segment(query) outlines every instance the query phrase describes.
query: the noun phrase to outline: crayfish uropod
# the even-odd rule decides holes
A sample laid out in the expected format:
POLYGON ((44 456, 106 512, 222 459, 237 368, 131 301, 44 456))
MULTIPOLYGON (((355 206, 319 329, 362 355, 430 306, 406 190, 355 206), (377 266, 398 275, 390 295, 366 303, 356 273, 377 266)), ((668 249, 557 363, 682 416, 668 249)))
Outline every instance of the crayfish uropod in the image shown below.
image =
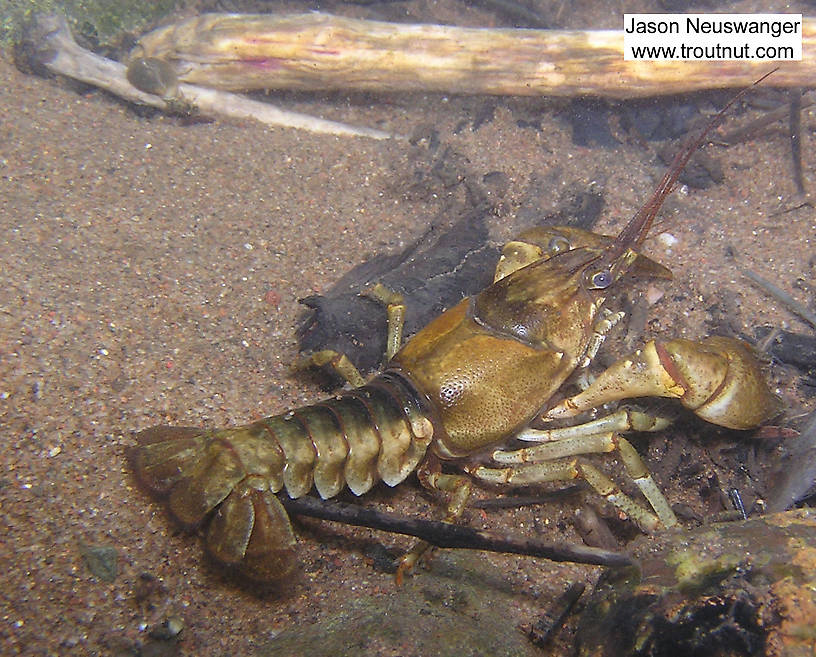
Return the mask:
MULTIPOLYGON (((330 399, 243 426, 213 431, 159 426, 141 432, 130 455, 138 477, 151 490, 165 497, 170 511, 184 525, 197 526, 208 520, 206 547, 214 557, 261 581, 285 578, 295 565, 295 538, 286 512, 276 494, 283 491, 294 499, 315 489, 322 498, 333 497, 346 487, 361 496, 380 481, 394 487, 415 471, 423 485, 448 494, 447 521, 460 517, 469 499, 473 478, 496 485, 528 485, 580 477, 647 530, 677 523, 670 506, 653 482, 643 462, 621 432, 657 430, 668 422, 627 408, 583 425, 545 430, 528 428, 534 418, 567 417, 611 400, 642 396, 674 397, 706 420, 740 430, 756 426, 778 413, 779 402, 767 385, 752 350, 740 341, 721 337, 698 343, 682 340, 654 342, 615 364, 581 392, 550 409, 552 395, 595 356, 605 333, 619 316, 602 308, 611 288, 640 261, 638 249, 664 199, 671 192, 682 169, 717 119, 677 157, 655 192, 615 238, 570 249, 564 237, 549 248, 534 231, 507 245, 493 285, 444 312, 397 350, 398 338, 391 339, 386 369, 358 388, 345 390, 330 399), (643 492, 652 510, 624 495, 612 481, 578 455, 618 450, 627 471, 643 492), (503 449, 514 438, 539 443, 523 449, 503 449), (446 472, 444 462, 459 467, 459 472, 446 472)), ((393 311, 391 333, 399 336, 399 298, 382 297, 393 311)), ((403 567, 410 567, 422 552, 421 544, 404 558, 403 567)))

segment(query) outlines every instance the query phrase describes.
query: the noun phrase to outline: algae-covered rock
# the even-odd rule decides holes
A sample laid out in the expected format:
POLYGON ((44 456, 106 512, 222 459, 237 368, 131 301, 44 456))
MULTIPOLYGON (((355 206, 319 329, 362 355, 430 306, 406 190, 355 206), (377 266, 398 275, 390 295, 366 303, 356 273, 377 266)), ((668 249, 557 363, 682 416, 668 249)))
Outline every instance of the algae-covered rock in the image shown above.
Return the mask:
POLYGON ((462 551, 446 551, 435 554, 430 572, 418 572, 401 587, 392 589, 385 594, 364 592, 358 597, 348 601, 343 610, 321 619, 318 623, 295 626, 285 631, 256 653, 253 657, 290 657, 295 654, 313 657, 336 657, 340 655, 398 655, 404 657, 533 657, 541 654, 522 631, 507 621, 507 609, 524 601, 524 594, 514 591, 503 573, 480 559, 478 553, 462 551))
POLYGON ((707 656, 767 655, 771 657, 796 657, 816 654, 816 512, 802 509, 743 521, 706 526, 693 531, 673 530, 652 541, 643 540, 633 550, 642 567, 604 573, 579 623, 578 635, 581 656, 611 657, 629 655, 656 657, 672 655, 707 656))

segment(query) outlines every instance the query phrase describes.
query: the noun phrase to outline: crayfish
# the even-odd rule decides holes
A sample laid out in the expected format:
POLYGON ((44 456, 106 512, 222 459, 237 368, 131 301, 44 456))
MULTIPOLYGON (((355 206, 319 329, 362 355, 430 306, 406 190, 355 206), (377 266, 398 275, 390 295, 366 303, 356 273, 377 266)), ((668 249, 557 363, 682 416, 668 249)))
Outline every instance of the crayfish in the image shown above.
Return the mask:
MULTIPOLYGON (((604 240, 588 234, 531 230, 505 246, 493 284, 440 315, 399 348, 402 309, 397 295, 380 294, 389 307, 388 361, 383 371, 356 388, 343 390, 330 399, 238 427, 211 431, 160 426, 141 432, 131 454, 137 475, 148 488, 165 497, 171 513, 184 525, 197 526, 209 519, 205 540, 212 556, 258 580, 283 579, 295 565, 295 535, 278 493, 300 498, 314 488, 324 500, 347 488, 361 496, 380 481, 395 487, 415 471, 422 485, 448 494, 447 521, 456 520, 466 507, 474 479, 501 487, 580 478, 648 530, 678 522, 635 449, 620 433, 657 430, 668 420, 628 408, 578 426, 531 430, 531 421, 570 417, 614 400, 645 396, 673 397, 705 420, 734 429, 756 428, 779 412, 779 402, 764 378, 751 347, 733 338, 713 337, 698 343, 686 340, 652 341, 607 369, 575 395, 553 406, 551 401, 562 386, 586 368, 618 315, 603 308, 611 289, 646 260, 637 253, 661 205, 676 184, 678 176, 715 122, 681 151, 651 197, 616 237, 604 240), (623 494, 609 478, 578 456, 617 449, 628 473, 644 494, 650 509, 623 494), (522 449, 507 449, 517 439, 538 443, 522 449)), ((402 561, 406 568, 415 562, 424 548, 419 544, 402 561)))

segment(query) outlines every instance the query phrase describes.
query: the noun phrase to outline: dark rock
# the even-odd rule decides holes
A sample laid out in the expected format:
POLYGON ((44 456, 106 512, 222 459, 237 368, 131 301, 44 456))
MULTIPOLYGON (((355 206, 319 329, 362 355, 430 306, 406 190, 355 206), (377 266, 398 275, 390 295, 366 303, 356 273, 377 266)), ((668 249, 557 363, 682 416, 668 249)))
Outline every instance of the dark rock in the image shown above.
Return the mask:
MULTIPOLYGON (((793 365, 807 372, 816 372, 816 335, 795 333, 779 329, 775 334, 775 337, 769 345, 767 349, 770 354, 784 363, 793 365)), ((774 328, 766 326, 755 328, 755 334, 758 340, 766 338, 774 328)))
POLYGON ((384 594, 364 593, 347 603, 343 611, 317 622, 287 629, 256 653, 256 657, 289 657, 293 655, 309 655, 313 657, 335 657, 339 655, 364 655, 397 654, 407 657, 433 655, 437 657, 531 657, 541 654, 522 631, 507 624, 505 609, 530 601, 529 594, 516 592, 508 583, 505 574, 474 553, 445 551, 435 555, 430 572, 418 572, 402 586, 384 594))
POLYGON ((328 349, 346 354, 361 372, 370 372, 378 367, 385 353, 386 325, 386 309, 381 303, 360 295, 368 286, 379 282, 391 290, 402 294, 407 308, 404 335, 411 335, 466 296, 472 295, 490 283, 499 251, 487 244, 486 209, 476 209, 465 214, 451 229, 438 236, 430 232, 401 253, 373 258, 352 269, 323 296, 309 297, 301 301, 314 310, 298 330, 301 351, 305 353, 328 349))

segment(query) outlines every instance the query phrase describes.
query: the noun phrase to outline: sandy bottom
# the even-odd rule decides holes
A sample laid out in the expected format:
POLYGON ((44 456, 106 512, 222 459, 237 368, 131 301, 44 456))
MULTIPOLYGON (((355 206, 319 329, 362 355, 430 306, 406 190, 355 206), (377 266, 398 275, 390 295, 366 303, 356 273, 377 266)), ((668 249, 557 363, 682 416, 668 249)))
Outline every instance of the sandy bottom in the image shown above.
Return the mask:
MULTIPOLYGON (((329 137, 246 124, 194 124, 156 114, 145 118, 104 94, 22 74, 0 59, 0 262, 0 428, 0 569, 5 574, 0 601, 0 644, 4 655, 133 654, 150 629, 170 617, 182 621, 181 655, 247 654, 293 624, 307 624, 339 609, 361 590, 389 595, 393 580, 368 557, 363 545, 375 541, 395 550, 407 545, 402 538, 311 523, 301 527, 304 573, 277 592, 260 591, 230 578, 208 563, 197 539, 173 527, 160 506, 137 487, 123 455, 135 430, 161 423, 212 427, 247 421, 319 398, 318 388, 288 373, 297 350, 293 331, 303 311, 296 299, 325 290, 366 254, 398 250, 419 236, 457 188, 426 198, 405 194, 405 179, 428 164, 406 143, 329 137), (107 582, 87 566, 98 546, 115 549, 116 574, 107 582)), ((675 271, 662 299, 651 309, 645 337, 698 337, 710 331, 713 308, 727 303, 728 326, 747 335, 764 323, 805 331, 805 326, 739 274, 746 266, 806 299, 796 280, 813 281, 816 213, 794 190, 787 138, 780 126, 736 147, 710 149, 724 165, 725 181, 707 190, 682 190, 670 199, 654 236, 667 231, 677 242, 650 239, 645 250, 675 271)), ((294 98, 294 109, 407 134, 430 122, 443 142, 467 158, 469 172, 504 172, 509 182, 504 215, 492 221, 497 241, 513 234, 517 209, 537 202, 545 213, 569 184, 599 183, 607 196, 601 227, 613 232, 635 211, 663 172, 650 146, 628 141, 610 149, 576 147, 559 112, 566 103, 550 101, 338 96, 326 99, 294 98), (496 107, 493 119, 472 130, 473 121, 489 102, 496 107), (540 118, 542 130, 518 127, 518 119, 540 118)), ((711 505, 699 493, 715 472, 722 488, 751 486, 726 457, 735 435, 718 433, 714 449, 692 436, 703 467, 684 479, 658 468, 669 443, 659 436, 645 452, 670 498, 704 514, 711 505)), ((517 587, 535 587, 542 607, 571 580, 593 581, 595 569, 501 556, 487 556, 517 587)), ((469 523, 580 541, 571 523, 573 501, 529 510, 469 513, 469 523)), ((404 513, 434 514, 432 499, 410 481, 396 490, 372 492, 371 502, 404 513)), ((771 375, 794 413, 802 407, 794 373, 777 366, 771 375)), ((812 187, 813 138, 809 127, 804 134, 806 184, 812 187)), ((530 621, 530 608, 507 609, 508 628, 530 621)), ((772 463, 778 450, 754 443, 752 459, 772 463)))

